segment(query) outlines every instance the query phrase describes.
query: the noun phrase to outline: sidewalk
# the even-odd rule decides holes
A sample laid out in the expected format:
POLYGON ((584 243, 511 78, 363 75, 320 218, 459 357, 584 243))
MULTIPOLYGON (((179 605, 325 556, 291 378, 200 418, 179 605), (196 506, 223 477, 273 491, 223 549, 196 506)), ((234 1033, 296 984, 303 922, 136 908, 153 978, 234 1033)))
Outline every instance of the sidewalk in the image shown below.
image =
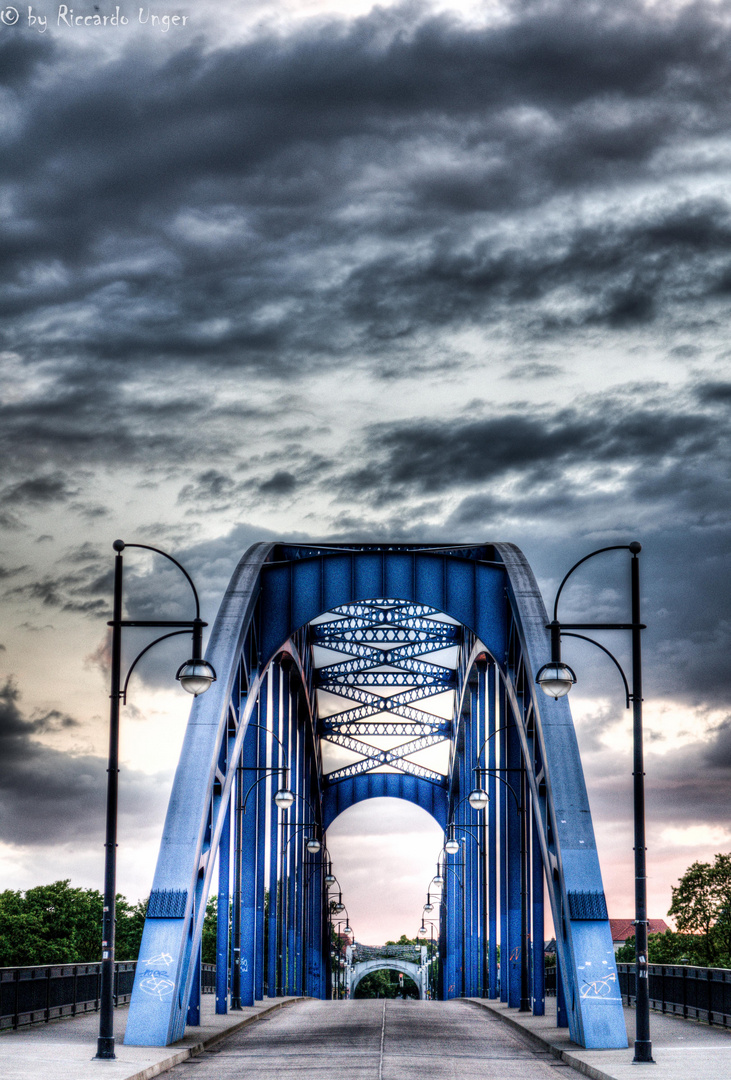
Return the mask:
POLYGON ((256 1022, 282 1007, 304 999, 295 997, 264 1000, 251 1007, 226 1015, 215 1015, 215 995, 202 995, 201 1027, 188 1027, 184 1038, 169 1047, 149 1047, 125 1046, 123 1040, 128 1011, 127 1005, 115 1009, 116 1060, 95 1060, 100 1013, 94 1012, 0 1033, 0 1077, 4 1080, 148 1080, 215 1043, 225 1036, 248 1024, 256 1022))
POLYGON ((627 1050, 584 1050, 569 1040, 568 1029, 556 1027, 555 998, 546 999, 546 1016, 540 1017, 520 1013, 500 1002, 473 998, 468 1001, 489 1011, 503 1022, 526 1035, 536 1047, 551 1054, 582 1074, 595 1080, 637 1080, 646 1075, 649 1080, 731 1080, 731 1031, 691 1020, 650 1012, 650 1027, 654 1064, 633 1064, 634 1009, 624 1009, 630 1046, 627 1050))

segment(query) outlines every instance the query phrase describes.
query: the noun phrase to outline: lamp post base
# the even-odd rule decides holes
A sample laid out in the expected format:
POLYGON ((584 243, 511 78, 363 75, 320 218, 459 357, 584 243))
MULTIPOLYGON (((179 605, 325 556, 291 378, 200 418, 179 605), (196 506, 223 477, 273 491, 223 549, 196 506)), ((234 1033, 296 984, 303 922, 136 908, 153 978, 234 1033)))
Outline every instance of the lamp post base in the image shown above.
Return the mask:
POLYGON ((638 1041, 636 1040, 634 1045, 635 1053, 633 1063, 655 1063, 652 1054, 652 1044, 650 1040, 644 1040, 638 1041))
POLYGON ((98 1037, 98 1042, 96 1058, 109 1060, 116 1058, 115 1049, 115 1041, 114 1037, 102 1037, 98 1037))

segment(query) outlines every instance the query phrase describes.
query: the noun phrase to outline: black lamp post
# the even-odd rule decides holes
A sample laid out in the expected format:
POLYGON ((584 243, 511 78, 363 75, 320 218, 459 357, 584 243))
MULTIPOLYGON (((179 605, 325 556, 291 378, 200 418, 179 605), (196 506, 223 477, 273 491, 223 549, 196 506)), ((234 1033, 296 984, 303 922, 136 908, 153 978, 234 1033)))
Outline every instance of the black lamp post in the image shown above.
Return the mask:
POLYGON ((635 1063, 653 1062, 650 1036, 649 993, 647 950, 646 846, 645 827, 642 698, 641 632, 646 627, 640 622, 639 541, 625 545, 616 545, 599 549, 582 558, 568 571, 560 585, 555 598, 552 621, 547 627, 551 632, 551 661, 537 672, 536 680, 547 695, 557 698, 568 693, 576 680, 575 673, 561 661, 561 635, 589 641, 609 656, 619 670, 624 684, 627 707, 632 703, 633 715, 634 839, 635 889, 636 995, 636 1016, 635 1063), (557 616, 558 602, 563 588, 571 574, 587 560, 601 553, 615 550, 628 550, 632 555, 630 567, 631 595, 631 623, 559 623, 557 616), (581 634, 567 632, 578 630, 631 630, 632 652, 632 679, 631 690, 621 665, 611 652, 598 642, 581 634))
POLYGON ((128 544, 116 539, 112 545, 115 551, 113 619, 108 623, 112 628, 110 713, 110 729, 106 815, 105 866, 100 1004, 100 1025, 96 1058, 115 1059, 114 1020, 114 984, 116 893, 116 852, 119 762, 119 703, 125 703, 130 676, 138 661, 157 643, 170 637, 192 632, 192 658, 178 669, 176 676, 185 690, 196 696, 206 691, 216 678, 214 668, 202 659, 202 629, 208 624, 201 620, 199 599, 193 582, 186 570, 170 555, 152 546, 143 544, 128 544), (123 551, 126 547, 141 548, 162 555, 179 568, 187 579, 194 594, 196 614, 193 620, 123 620, 123 551), (139 653, 128 670, 124 684, 121 677, 121 640, 123 627, 176 628, 154 640, 139 653))

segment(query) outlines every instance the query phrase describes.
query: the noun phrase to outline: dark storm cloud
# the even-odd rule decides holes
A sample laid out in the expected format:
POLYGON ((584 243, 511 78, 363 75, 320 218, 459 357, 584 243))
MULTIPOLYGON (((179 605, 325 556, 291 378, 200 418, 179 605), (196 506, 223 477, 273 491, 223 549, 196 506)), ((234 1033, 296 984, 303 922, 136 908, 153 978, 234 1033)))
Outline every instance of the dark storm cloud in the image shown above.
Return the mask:
POLYGON ((400 371, 427 363, 410 338, 423 326, 483 325, 515 315, 538 330, 595 324, 620 331, 702 299, 726 296, 731 278, 729 207, 725 198, 691 198, 683 188, 699 167, 689 142, 728 131, 731 29, 716 5, 699 3, 672 13, 631 0, 607 6, 560 1, 513 4, 504 18, 480 30, 416 7, 378 9, 350 23, 323 19, 276 36, 263 31, 233 48, 200 40, 154 52, 135 45, 108 63, 72 64, 45 43, 15 37, 13 119, 0 140, 6 189, 15 211, 2 236, 1 341, 28 360, 58 361, 55 387, 5 408, 4 427, 17 444, 37 440, 73 447, 87 459, 135 454, 135 440, 144 430, 154 460, 175 459, 174 430, 190 429, 204 417, 203 402, 185 394, 165 404, 136 394, 122 402, 118 392, 145 367, 242 368, 269 376, 342 362, 343 355, 377 358, 388 375, 398 347, 400 371), (681 184, 662 198, 625 199, 623 185, 662 185, 669 175, 681 184), (607 204, 580 217, 576 195, 601 197, 607 204))
POLYGON ((582 408, 566 409, 554 415, 514 410, 476 420, 451 417, 443 420, 419 419, 371 426, 367 435, 368 466, 350 471, 342 480, 343 491, 354 496, 368 491, 394 498, 406 492, 434 493, 464 485, 484 484, 510 473, 521 475, 523 484, 552 478, 574 465, 611 466, 648 465, 673 460, 702 459, 724 445, 728 454, 726 425, 715 422, 704 412, 640 407, 623 398, 605 398, 600 402, 585 401, 582 408))
POLYGON ((76 490, 69 487, 68 478, 60 472, 51 474, 41 475, 23 480, 0 491, 0 502, 9 506, 24 504, 35 506, 43 506, 58 502, 67 502, 69 498, 76 494, 76 490))
MULTIPOLYGON (((4 843, 46 845, 84 839, 99 843, 102 826, 106 787, 106 761, 100 757, 59 751, 38 741, 36 736, 76 728, 76 720, 56 710, 29 718, 24 716, 19 705, 19 692, 13 683, 8 681, 0 689, 0 838, 4 843)), ((153 807, 157 810, 154 788, 148 779, 130 770, 125 772, 125 786, 134 793, 129 805, 135 807, 135 814, 144 817, 153 807)))

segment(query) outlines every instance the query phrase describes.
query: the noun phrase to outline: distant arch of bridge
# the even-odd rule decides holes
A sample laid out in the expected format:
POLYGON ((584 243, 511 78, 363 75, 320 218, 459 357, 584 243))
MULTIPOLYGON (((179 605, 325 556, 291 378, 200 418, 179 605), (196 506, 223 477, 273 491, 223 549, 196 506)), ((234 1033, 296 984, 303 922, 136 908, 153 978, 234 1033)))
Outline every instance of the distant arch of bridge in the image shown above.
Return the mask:
POLYGON ((355 964, 348 986, 348 996, 353 997, 357 987, 364 977, 377 971, 386 970, 392 970, 407 975, 414 983, 422 1000, 426 998, 426 988, 420 967, 413 963, 402 960, 380 960, 375 959, 355 964))
POLYGON ((559 1014, 575 1042, 588 1047, 626 1047, 626 1035, 602 882, 578 747, 567 701, 538 697, 534 675, 550 655, 546 612, 530 568, 518 547, 504 543, 463 546, 376 544, 308 545, 261 543, 244 553, 221 603, 205 655, 218 672, 218 682, 193 704, 172 791, 142 941, 125 1042, 140 1045, 165 1045, 182 1037, 186 1023, 199 1023, 201 937, 208 895, 217 888, 219 911, 233 909, 231 938, 227 919, 218 919, 216 1008, 227 1010, 230 995, 244 1006, 265 995, 329 996, 332 975, 325 849, 311 850, 340 812, 365 799, 384 795, 413 801, 459 837, 458 855, 442 854, 444 884, 438 899, 440 997, 499 995, 512 1007, 520 1005, 522 941, 528 941, 530 1007, 539 1015, 544 1009, 543 902, 545 881, 557 937, 559 1014), (476 769, 485 771, 489 807, 484 817, 468 803, 476 769), (325 743, 347 752, 352 762, 326 774, 322 762, 325 743), (447 746, 450 765, 444 775, 424 760, 424 752, 440 744, 447 746), (272 796, 287 784, 296 795, 289 809, 278 809, 272 796), (521 877, 531 902, 521 910, 521 877))

